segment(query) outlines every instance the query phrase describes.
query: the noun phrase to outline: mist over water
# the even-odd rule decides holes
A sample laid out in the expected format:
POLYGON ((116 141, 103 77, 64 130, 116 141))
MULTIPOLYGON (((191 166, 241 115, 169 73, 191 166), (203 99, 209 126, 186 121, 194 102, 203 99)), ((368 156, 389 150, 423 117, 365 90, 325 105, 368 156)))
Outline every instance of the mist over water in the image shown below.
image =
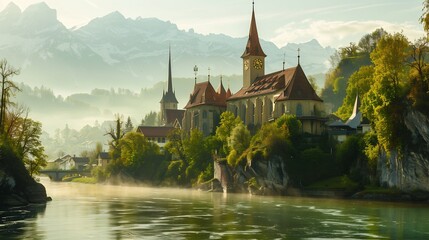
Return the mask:
POLYGON ((26 238, 37 239, 345 239, 427 239, 429 235, 429 223, 426 217, 429 213, 427 206, 387 203, 298 198, 253 196, 240 194, 209 193, 191 190, 95 185, 88 185, 72 183, 53 183, 46 179, 41 179, 49 194, 54 199, 45 206, 33 206, 5 211, 0 211, 1 218, 0 227, 0 239, 22 239, 26 238))

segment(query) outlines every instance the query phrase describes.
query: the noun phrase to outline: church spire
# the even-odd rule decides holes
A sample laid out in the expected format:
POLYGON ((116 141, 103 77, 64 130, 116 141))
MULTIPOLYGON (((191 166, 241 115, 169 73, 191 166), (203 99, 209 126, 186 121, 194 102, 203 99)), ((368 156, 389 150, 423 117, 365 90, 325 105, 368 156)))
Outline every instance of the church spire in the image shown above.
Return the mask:
POLYGON ((167 87, 167 91, 164 90, 162 100, 161 98, 161 102, 165 103, 169 103, 176 104, 178 103, 177 99, 173 90, 172 78, 171 63, 171 48, 169 45, 169 52, 168 71, 168 76, 167 87))
POLYGON ((266 57, 266 55, 263 51, 259 41, 259 38, 256 24, 254 6, 254 0, 252 3, 252 16, 248 40, 245 51, 244 52, 242 56, 242 58, 248 56, 259 56, 266 57))
POLYGON ((173 90, 172 83, 172 79, 171 62, 171 46, 169 46, 169 58, 168 75, 168 88, 167 92, 171 92, 172 94, 173 90))

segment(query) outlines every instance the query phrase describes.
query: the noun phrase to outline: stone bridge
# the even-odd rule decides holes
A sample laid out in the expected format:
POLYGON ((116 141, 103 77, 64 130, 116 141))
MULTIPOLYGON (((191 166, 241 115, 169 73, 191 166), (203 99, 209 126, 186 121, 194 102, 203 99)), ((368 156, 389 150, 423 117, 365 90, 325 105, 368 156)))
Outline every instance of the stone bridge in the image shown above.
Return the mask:
POLYGON ((49 176, 49 178, 53 181, 60 181, 66 176, 75 174, 83 176, 91 176, 91 172, 88 170, 41 170, 40 173, 41 174, 49 176))

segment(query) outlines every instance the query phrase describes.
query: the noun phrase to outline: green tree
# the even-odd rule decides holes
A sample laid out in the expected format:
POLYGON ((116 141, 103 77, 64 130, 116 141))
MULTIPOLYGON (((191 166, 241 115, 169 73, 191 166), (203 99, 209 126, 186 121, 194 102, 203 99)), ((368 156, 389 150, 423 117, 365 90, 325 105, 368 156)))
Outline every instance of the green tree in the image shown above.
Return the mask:
POLYGON ((210 151, 207 147, 204 137, 203 133, 197 129, 193 129, 190 133, 189 138, 186 138, 184 142, 184 150, 186 158, 185 162, 186 170, 186 175, 187 179, 191 182, 195 182, 199 174, 206 169, 208 165, 212 162, 212 157, 211 159, 210 151))
POLYGON ((374 83, 369 91, 363 100, 362 109, 363 114, 369 118, 373 122, 374 128, 377 134, 378 141, 384 149, 389 153, 391 149, 402 146, 401 140, 405 137, 403 123, 404 97, 406 94, 409 72, 409 66, 406 64, 409 57, 409 44, 405 36, 399 33, 394 34, 387 34, 379 41, 377 47, 370 56, 374 64, 374 83))
POLYGON ((423 13, 421 17, 420 18, 421 23, 423 24, 424 29, 428 34, 429 30, 429 0, 424 0, 423 5, 423 13))
POLYGON ((429 78, 428 80, 429 72, 428 56, 429 54, 429 44, 427 38, 421 38, 416 41, 412 46, 410 68, 411 66, 410 75, 410 83, 411 87, 409 99, 413 102, 413 106, 420 111, 429 115, 429 78))
POLYGON ((121 117, 118 114, 115 121, 115 127, 113 127, 111 126, 110 130, 104 135, 107 135, 111 137, 111 140, 109 141, 110 151, 112 158, 115 159, 119 158, 121 154, 120 149, 119 142, 121 139, 125 134, 123 130, 122 125, 121 117))
POLYGON ((233 129, 229 138, 228 139, 228 145, 230 149, 232 149, 229 154, 227 159, 229 165, 234 166, 238 163, 237 161, 242 153, 248 148, 250 144, 251 136, 249 131, 246 126, 242 123, 240 123, 233 129))
POLYGON ((125 124, 125 130, 124 128, 125 133, 131 132, 132 131, 134 127, 133 128, 133 124, 130 117, 129 115, 125 124))
POLYGON ((145 115, 144 119, 142 119, 142 125, 147 126, 155 126, 159 125, 158 122, 158 114, 156 112, 152 111, 151 112, 145 115))
POLYGON ((144 161, 148 161, 152 159, 150 158, 160 154, 159 146, 156 144, 147 140, 142 134, 134 132, 130 132, 123 136, 119 141, 119 145, 121 154, 120 158, 124 166, 133 168, 138 169, 143 165, 144 161))
POLYGON ((299 121, 295 115, 288 114, 284 114, 279 118, 277 119, 275 123, 277 127, 283 129, 285 134, 284 138, 290 138, 293 143, 298 144, 301 139, 302 135, 302 125, 301 121, 299 121))
POLYGON ((47 165, 46 159, 47 157, 44 152, 44 148, 40 139, 42 132, 42 127, 41 123, 28 118, 28 111, 20 106, 10 111, 8 111, 6 115, 5 130, 5 136, 9 141, 19 158, 21 158, 30 174, 32 176, 36 175, 41 169, 47 165))
POLYGON ((202 132, 197 129, 192 129, 188 136, 183 130, 173 130, 169 136, 169 141, 166 145, 166 150, 172 154, 177 160, 171 162, 168 167, 167 176, 170 178, 174 178, 180 184, 185 184, 194 183, 207 180, 207 176, 213 177, 213 174, 209 174, 213 170, 212 161, 212 154, 213 138, 205 138, 202 132))
POLYGON ((336 115, 345 120, 352 114, 353 109, 357 94, 362 99, 371 88, 374 82, 373 78, 374 72, 374 66, 362 66, 357 72, 353 73, 349 79, 348 84, 346 91, 346 96, 343 101, 343 103, 336 113, 336 115))
POLYGON ((233 113, 229 111, 226 111, 221 114, 220 119, 220 123, 216 130, 216 136, 220 141, 221 142, 223 147, 219 153, 219 155, 224 157, 228 155, 230 150, 228 144, 228 139, 230 136, 233 129, 242 122, 239 117, 235 117, 233 113))

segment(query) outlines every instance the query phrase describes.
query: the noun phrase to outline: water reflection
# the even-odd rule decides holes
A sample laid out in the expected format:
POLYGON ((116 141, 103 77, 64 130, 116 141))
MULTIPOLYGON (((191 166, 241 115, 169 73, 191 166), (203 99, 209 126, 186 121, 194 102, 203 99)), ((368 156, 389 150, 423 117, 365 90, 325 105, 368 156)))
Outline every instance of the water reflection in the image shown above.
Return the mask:
POLYGON ((45 183, 49 193, 54 200, 45 207, 38 206, 1 212, 0 239, 21 239, 25 238, 38 239, 331 239, 335 238, 340 239, 348 238, 357 239, 429 239, 429 223, 425 218, 429 213, 427 206, 400 204, 278 197, 263 197, 244 195, 227 195, 184 190, 156 189, 137 187, 115 187, 66 183, 45 183))
POLYGON ((43 232, 38 231, 36 232, 30 232, 26 230, 30 229, 35 228, 37 217, 41 216, 42 218, 46 209, 46 205, 33 205, 26 207, 18 207, 10 209, 6 209, 0 210, 0 239, 23 239, 27 238, 36 239, 43 239, 43 232))

